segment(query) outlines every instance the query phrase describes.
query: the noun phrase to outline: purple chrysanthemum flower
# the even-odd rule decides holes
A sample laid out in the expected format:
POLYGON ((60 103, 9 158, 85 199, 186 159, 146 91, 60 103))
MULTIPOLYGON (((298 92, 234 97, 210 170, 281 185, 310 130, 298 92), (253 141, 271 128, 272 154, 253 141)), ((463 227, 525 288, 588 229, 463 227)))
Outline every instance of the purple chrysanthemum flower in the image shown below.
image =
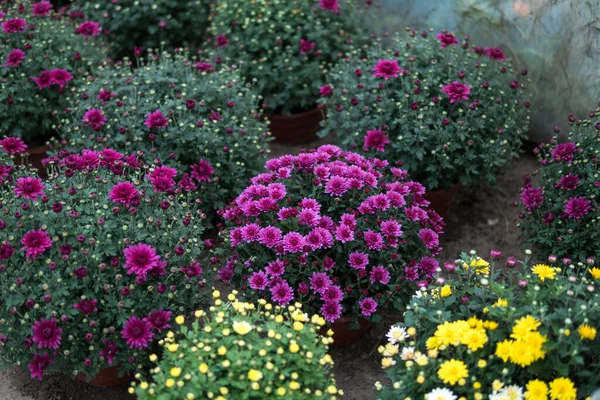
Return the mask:
POLYGON ((283 281, 271 287, 272 300, 280 305, 287 305, 293 300, 294 296, 293 290, 287 282, 283 281))
POLYGON ((437 233, 430 229, 421 229, 418 234, 419 237, 423 242, 428 249, 436 249, 439 245, 439 237, 437 233))
POLYGON ((32 327, 33 338, 33 342, 37 344, 39 349, 45 348, 56 349, 61 345, 61 334, 63 330, 57 326, 55 317, 51 319, 42 319, 38 321, 35 321, 32 327))
POLYGON ((575 198, 571 198, 567 200, 564 211, 567 217, 573 219, 581 219, 585 217, 592 209, 591 202, 584 197, 577 197, 575 198))
POLYGON ((369 260, 369 258, 367 254, 356 251, 352 253, 351 253, 349 257, 349 263, 352 267, 353 268, 358 270, 363 269, 365 269, 368 264, 369 260))
POLYGON ((369 297, 367 297, 358 302, 361 309, 361 312, 364 316, 368 317, 375 313, 377 309, 377 302, 373 299, 369 297))
POLYGON ((302 252, 305 244, 305 240, 302 235, 296 232, 290 232, 284 236, 283 241, 283 249, 288 253, 295 253, 302 252))
POLYGON ((126 340, 127 345, 131 348, 143 349, 147 347, 149 342, 153 339, 150 323, 144 319, 133 316, 128 320, 127 320, 121 333, 122 337, 126 340))
POLYGON ((148 271, 157 266, 160 260, 160 256, 158 255, 153 247, 143 243, 139 243, 124 249, 125 261, 124 267, 127 271, 128 274, 135 274, 139 276, 145 277, 148 271))
POLYGON ((248 280, 250 288, 254 289, 255 290, 264 290, 267 286, 269 282, 268 277, 266 273, 262 271, 258 271, 253 273, 248 280))
POLYGON ((171 327, 172 326, 168 324, 171 318, 172 312, 161 308, 161 309, 151 311, 150 315, 145 320, 150 324, 151 328, 159 333, 171 327))

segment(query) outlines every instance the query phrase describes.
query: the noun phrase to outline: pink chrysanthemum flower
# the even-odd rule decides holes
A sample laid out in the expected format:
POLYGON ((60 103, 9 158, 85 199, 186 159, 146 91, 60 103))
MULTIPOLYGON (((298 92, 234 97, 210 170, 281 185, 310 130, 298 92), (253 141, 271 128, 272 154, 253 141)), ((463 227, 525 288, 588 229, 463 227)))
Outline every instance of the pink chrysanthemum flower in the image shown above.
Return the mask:
POLYGON ((325 85, 320 88, 320 93, 321 97, 331 97, 333 94, 333 88, 329 85, 325 85))
POLYGON ((24 19, 20 18, 12 18, 2 23, 2 28, 5 33, 15 33, 22 32, 24 31, 27 24, 27 23, 24 19))
POLYGON ((584 197, 575 197, 567 200, 564 211, 567 218, 576 219, 581 219, 585 217, 592 209, 591 202, 584 197))
POLYGON ((332 285, 332 281, 326 273, 318 272, 314 272, 309 279, 311 289, 317 293, 322 294, 328 287, 332 285))
POLYGON ((160 256, 158 255, 153 247, 143 243, 139 243, 128 247, 124 250, 125 260, 124 268, 126 269, 128 274, 135 274, 139 276, 145 277, 148 271, 157 266, 160 260, 160 256))
POLYGON ((282 237, 282 231, 278 228, 273 226, 269 226, 260 230, 258 237, 258 241, 268 247, 272 248, 278 244, 282 237))
POLYGON ((300 46, 300 51, 302 55, 306 55, 307 54, 313 50, 316 44, 315 42, 310 42, 306 40, 302 39, 301 38, 299 48, 300 46))
POLYGON ((249 242, 253 242, 258 240, 260 232, 261 232, 261 227, 258 225, 253 223, 247 225, 242 228, 242 236, 245 241, 249 242))
POLYGON ((393 77, 396 78, 401 74, 405 73, 399 65, 397 60, 385 60, 379 59, 377 64, 373 68, 374 73, 372 75, 375 77, 384 78, 386 81, 393 77))
POLYGON ((372 269, 370 273, 370 280, 371 284, 378 283, 384 284, 385 285, 389 283, 390 281, 390 273, 385 267, 381 266, 377 266, 372 269))
POLYGON ((24 247, 20 250, 25 250, 27 259, 28 258, 34 259, 52 247, 52 241, 48 233, 41 229, 39 230, 33 230, 26 233, 22 239, 21 243, 24 247))
POLYGON ((436 35, 436 36, 439 40, 442 48, 446 48, 446 47, 451 45, 458 44, 459 42, 454 36, 453 34, 449 34, 441 33, 436 35))
POLYGON ((84 21, 76 28, 75 33, 79 34, 86 38, 91 38, 91 37, 100 35, 101 31, 100 25, 98 22, 88 21, 84 21))
POLYGON ((332 196, 341 196, 349 190, 349 181, 347 178, 335 175, 331 177, 327 182, 325 186, 325 193, 329 194, 332 196))
POLYGON ((579 177, 576 175, 572 174, 569 174, 562 176, 556 186, 564 190, 572 190, 576 189, 580 181, 579 177))
POLYGON ((283 281, 271 287, 271 293, 273 301, 280 305, 286 305, 290 303, 294 299, 294 295, 293 290, 287 282, 283 281))
POLYGON ((337 302, 327 302, 322 305, 320 310, 325 320, 329 322, 334 322, 341 317, 342 311, 342 305, 337 302))
POLYGON ((51 319, 42 319, 38 321, 35 321, 32 327, 32 334, 33 342, 37 344, 38 349, 46 348, 53 349, 57 349, 61 343, 61 335, 63 330, 57 326, 55 317, 51 319))
POLYGON ((321 299, 326 302, 341 302, 343 299, 343 291, 338 286, 334 285, 329 285, 328 287, 324 289, 321 293, 321 299))
POLYGON ((419 237, 423 242, 428 249, 436 249, 439 245, 439 237, 437 233, 430 229, 421 229, 418 234, 419 237))
POLYGON ((271 277, 275 277, 283 275, 285 271, 285 264, 280 260, 278 259, 269 263, 268 264, 265 270, 271 277))
POLYGON ((439 267, 439 264, 434 258, 430 257, 424 257, 419 261, 418 265, 419 271, 423 274, 428 278, 430 278, 435 275, 436 272, 439 267))
POLYGON ((106 123, 107 119, 104 115, 102 110, 96 109, 89 109, 84 115, 82 120, 86 126, 91 127, 95 131, 101 130, 102 126, 106 123))
POLYGON ((165 166, 166 165, 162 165, 157 167, 148 175, 152 178, 164 177, 172 179, 173 178, 177 175, 177 169, 165 166))
POLYGON ((104 339, 104 342, 105 348, 99 352, 99 355, 106 358, 107 361, 109 366, 112 365, 113 362, 115 358, 119 351, 115 342, 113 341, 109 341, 108 339, 104 339))
POLYGON ((48 0, 43 0, 38 3, 32 5, 32 15, 42 17, 49 15, 50 11, 52 10, 53 6, 48 0))
POLYGON ((494 60, 495 61, 505 61, 506 59, 505 55, 503 52, 500 48, 488 48, 487 47, 486 52, 490 59, 494 60))
POLYGON ((365 151, 372 149, 382 152, 386 151, 385 150, 385 145, 389 144, 390 142, 387 135, 385 135, 382 131, 378 130, 369 130, 364 138, 364 145, 363 147, 365 151))
POLYGON ((4 241, 0 247, 0 260, 3 260, 8 259, 12 257, 14 253, 14 248, 11 244, 6 241, 4 241))
POLYGON ((192 165, 191 170, 192 168, 191 176, 195 179, 200 182, 210 182, 211 180, 210 176, 214 174, 214 170, 210 163, 203 159, 199 159, 197 163, 192 165))
POLYGON ((363 233, 363 237, 366 245, 369 250, 374 250, 378 251, 382 250, 386 247, 382 235, 378 233, 371 230, 368 230, 363 233))
POLYGON ((216 42, 218 47, 227 47, 230 42, 226 35, 225 34, 221 34, 216 37, 216 42))
POLYGON ((262 271, 258 271, 253 273, 248 280, 250 288, 251 288, 255 290, 263 290, 267 287, 268 283, 268 277, 266 273, 262 271))
POLYGON ((319 0, 320 5, 322 9, 333 12, 339 12, 340 7, 339 0, 319 0))
POLYGON ((343 243, 347 243, 354 240, 354 231, 349 227, 345 225, 341 225, 336 228, 335 233, 335 239, 343 243))
POLYGON ((143 349, 147 347, 149 342, 153 339, 150 323, 145 319, 143 319, 133 316, 128 320, 127 320, 121 332, 122 337, 126 340, 127 345, 131 348, 143 349))
POLYGON ((401 226, 397 221, 393 220, 389 220, 387 221, 383 221, 381 224, 381 230, 384 234, 385 236, 390 237, 398 237, 402 236, 403 233, 401 229, 401 226))
POLYGON ((175 186, 175 182, 173 179, 163 176, 154 178, 150 178, 150 180, 153 185, 153 187, 155 192, 171 192, 174 186, 175 186))
POLYGON ((119 182, 110 190, 109 195, 109 199, 116 203, 119 203, 127 205, 131 204, 134 200, 139 199, 140 193, 131 182, 119 182))
POLYGON ((572 162, 574 154, 580 150, 574 142, 563 143, 558 145, 553 149, 551 154, 554 161, 557 162, 572 162))
POLYGON ((156 110, 155 112, 151 113, 148 114, 144 124, 149 128, 164 128, 168 125, 168 121, 169 121, 167 117, 164 117, 160 110, 156 110))
POLYGON ((145 320, 150 324, 151 328, 159 333, 165 330, 170 328, 171 326, 169 323, 172 313, 173 312, 161 309, 151 311, 150 315, 145 320))
POLYGON ((28 370, 29 368, 31 378, 36 378, 42 381, 44 372, 50 365, 54 364, 54 361, 50 359, 48 353, 47 353, 40 354, 36 353, 32 361, 28 365, 28 370))
POLYGON ((521 192, 520 198, 524 205, 526 209, 530 212, 536 209, 540 208, 544 200, 543 192, 541 188, 526 188, 521 192))
POLYGON ((17 179, 16 185, 14 190, 16 197, 22 197, 26 199, 31 199, 35 200, 39 197, 41 197, 44 193, 45 186, 40 178, 25 177, 17 179))
POLYGON ((284 236, 283 241, 283 249, 288 253, 295 253, 302 252, 305 244, 305 240, 303 236, 296 232, 289 232, 284 236))
POLYGON ((361 313, 365 316, 368 317, 377 311, 377 302, 373 299, 369 297, 367 297, 358 302, 361 309, 361 313))
POLYGON ((73 305, 73 309, 74 308, 81 312, 86 317, 87 317, 92 313, 98 311, 97 304, 97 299, 84 299, 73 305))
POLYGON ((463 100, 468 100, 468 96, 470 93, 470 88, 468 85, 455 81, 450 84, 443 87, 442 92, 448 96, 451 103, 460 102, 463 100))
POLYGON ((39 89, 42 89, 50 87, 52 79, 51 78, 51 71, 47 70, 46 70, 41 73, 39 77, 35 77, 31 78, 38 86, 39 89))
POLYGON ((97 97, 100 101, 101 99, 102 105, 103 105, 109 101, 114 97, 117 95, 109 91, 102 88, 99 93, 97 97))
POLYGON ((64 88, 73 77, 67 70, 63 69, 55 69, 50 72, 50 83, 58 85, 60 88, 64 88))
POLYGON ((349 257, 349 264, 350 264, 352 268, 359 270, 361 269, 365 269, 368 264, 369 260, 369 258, 367 254, 360 252, 356 251, 352 253, 351 253, 349 257))
POLYGON ((22 50, 18 49, 15 49, 9 53, 5 62, 5 66, 10 67, 16 67, 21 64, 24 60, 25 58, 25 54, 22 50))
POLYGON ((17 154, 22 152, 27 149, 27 145, 19 138, 15 137, 8 137, 0 141, 0 145, 6 153, 11 154, 17 154))

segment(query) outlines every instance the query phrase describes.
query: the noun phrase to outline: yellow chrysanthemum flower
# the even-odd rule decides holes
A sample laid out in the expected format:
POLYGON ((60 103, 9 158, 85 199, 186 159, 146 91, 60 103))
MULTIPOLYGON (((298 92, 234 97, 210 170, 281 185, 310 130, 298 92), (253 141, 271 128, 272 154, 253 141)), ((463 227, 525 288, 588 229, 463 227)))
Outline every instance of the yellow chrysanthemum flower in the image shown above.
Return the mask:
POLYGON ((548 388, 547 384, 543 381, 535 379, 537 380, 532 380, 527 383, 526 387, 526 391, 524 395, 525 400, 548 400, 548 388))
POLYGON ((595 280, 599 280, 600 278, 600 268, 594 267, 588 270, 589 272, 595 280))
POLYGON ((461 338, 461 344, 466 345, 470 350, 475 351, 479 349, 483 348, 488 341, 487 335, 484 329, 470 329, 463 334, 461 338))
POLYGON ((549 392, 551 400, 575 400, 577 395, 577 391, 572 381, 568 378, 561 377, 553 380, 549 385, 550 388, 549 392))
POLYGON ((466 321, 460 320, 461 321, 449 322, 445 322, 437 327, 437 329, 434 335, 437 339, 438 346, 444 345, 446 346, 453 345, 455 346, 460 344, 461 337, 466 331, 470 329, 469 325, 466 321))
POLYGON ((262 379, 263 377, 263 375, 261 371, 253 369, 250 369, 247 374, 248 378, 251 382, 256 382, 262 379))
POLYGON ((594 340, 596 336, 597 332, 597 330, 589 325, 585 324, 580 326, 579 325, 578 332, 581 338, 581 340, 586 340, 584 339, 590 340, 594 340))
POLYGON ((470 328, 474 329, 477 328, 482 328, 483 326, 483 321, 479 320, 478 318, 473 316, 468 319, 467 322, 470 328))
POLYGON ((512 344, 513 342, 509 340, 504 340, 504 341, 497 343, 496 348, 495 355, 501 359, 504 361, 502 362, 507 362, 509 359, 511 355, 512 351, 512 344))
POLYGON ((547 265, 543 264, 537 264, 532 268, 532 272, 539 277, 542 282, 546 279, 554 280, 556 275, 556 271, 551 267, 547 265))
POLYGON ((245 335, 249 333, 252 329, 252 325, 249 323, 245 321, 234 321, 232 325, 233 329, 237 334, 241 335, 245 335))
POLYGON ((440 345, 440 344, 437 337, 433 336, 431 336, 431 337, 427 339, 426 344, 427 349, 431 350, 434 349, 439 349, 440 345))
POLYGON ((458 360, 452 359, 443 363, 440 367, 438 371, 438 376, 445 384, 455 385, 459 380, 468 378, 468 370, 464 362, 458 360))
POLYGON ((492 305, 492 308, 499 307, 507 307, 508 305, 508 301, 504 299, 500 298, 498 298, 497 302, 492 305))
POLYGON ((442 286, 440 294, 442 298, 450 296, 453 293, 451 287, 448 285, 442 286))
POLYGON ((536 330, 541 324, 539 321, 530 315, 528 315, 519 319, 518 319, 513 327, 511 337, 515 339, 521 339, 525 337, 529 333, 536 330))
POLYGON ((483 259, 479 258, 472 260, 469 264, 463 263, 463 267, 466 269, 473 268, 475 269, 476 274, 484 274, 489 275, 490 272, 489 263, 483 259))

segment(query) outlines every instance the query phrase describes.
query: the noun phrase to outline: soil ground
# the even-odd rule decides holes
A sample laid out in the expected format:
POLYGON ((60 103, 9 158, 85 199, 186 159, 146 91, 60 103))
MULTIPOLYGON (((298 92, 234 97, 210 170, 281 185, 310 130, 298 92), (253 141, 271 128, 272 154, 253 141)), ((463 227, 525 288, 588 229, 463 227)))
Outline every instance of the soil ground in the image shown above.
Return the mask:
MULTIPOLYGON (((499 250, 505 255, 521 255, 519 232, 515 225, 519 213, 512 203, 516 199, 524 176, 537 167, 535 157, 525 154, 514 162, 511 168, 506 170, 495 187, 483 186, 473 191, 460 194, 445 219, 447 225, 442 242, 444 249, 441 259, 454 260, 461 251, 476 250, 479 254, 487 256, 492 249, 499 250)), ((335 374, 338 384, 345 392, 345 398, 351 400, 374 399, 374 382, 385 381, 385 375, 380 366, 380 358, 376 348, 383 340, 389 326, 399 319, 399 313, 389 313, 382 324, 371 328, 362 339, 352 344, 332 348, 330 352, 335 362, 335 374)), ((127 386, 108 389, 92 388, 83 383, 64 375, 56 374, 46 376, 43 382, 33 381, 27 372, 14 368, 0 372, 0 400, 119 400, 134 399, 127 392, 127 386)), ((272 145, 272 155, 276 156, 289 152, 297 152, 302 146, 288 146, 272 145)))

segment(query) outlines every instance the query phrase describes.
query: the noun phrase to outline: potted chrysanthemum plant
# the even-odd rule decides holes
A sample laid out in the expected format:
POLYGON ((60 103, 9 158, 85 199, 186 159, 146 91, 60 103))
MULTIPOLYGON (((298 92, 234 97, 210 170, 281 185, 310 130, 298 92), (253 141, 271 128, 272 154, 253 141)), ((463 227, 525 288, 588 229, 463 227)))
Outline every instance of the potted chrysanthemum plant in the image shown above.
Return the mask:
POLYGON ((203 270, 202 248, 203 214, 199 206, 199 191, 189 176, 165 165, 148 164, 141 153, 125 155, 108 148, 101 151, 86 150, 77 154, 63 153, 48 160, 49 178, 44 181, 23 168, 1 163, 0 199, 3 211, 0 222, 0 354, 4 359, 28 370, 33 378, 42 379, 46 371, 61 371, 102 386, 122 383, 131 372, 143 367, 147 360, 145 353, 172 323, 175 315, 188 313, 204 305, 202 288, 206 282, 203 270))
POLYGON ((522 210, 518 224, 526 243, 549 255, 584 258, 590 255, 600 257, 600 231, 595 227, 600 217, 600 178, 597 173, 600 166, 600 107, 589 113, 589 119, 579 120, 573 115, 568 117, 573 129, 569 134, 566 141, 561 144, 556 137, 546 144, 541 144, 535 149, 540 163, 538 170, 531 176, 526 177, 520 196, 522 210))
POLYGON ((489 262, 477 256, 476 252, 463 253, 458 261, 446 263, 432 288, 420 290, 412 299, 402 322, 392 327, 387 335, 389 343, 379 348, 382 357, 382 365, 391 381, 391 385, 377 384, 378 399, 417 398, 455 400, 459 398, 520 399, 588 399, 600 385, 600 360, 598 350, 600 339, 597 332, 600 327, 600 270, 593 259, 573 264, 570 259, 558 260, 553 256, 541 263, 531 262, 533 253, 527 250, 525 262, 509 257, 500 266, 501 253, 491 251, 489 262))
MULTIPOLYGON (((47 148, 45 144, 49 136, 55 134, 60 123, 59 116, 63 114, 67 108, 66 97, 75 84, 74 77, 85 76, 93 64, 100 63, 104 56, 104 51, 94 36, 100 31, 79 31, 80 25, 53 12, 53 6, 48 0, 42 0, 35 3, 27 0, 20 2, 10 2, 7 7, 0 10, 0 61, 3 66, 0 71, 0 137, 9 136, 18 136, 28 143, 29 161, 42 171, 41 160, 45 155, 47 148)), ((93 25, 92 21, 86 21, 81 24, 93 25)))
POLYGON ((335 343, 340 344, 354 339, 367 329, 370 321, 379 322, 382 308, 391 305, 401 310, 416 287, 427 286, 438 267, 437 261, 432 257, 440 252, 439 235, 443 228, 443 221, 424 199, 425 187, 407 178, 407 171, 389 167, 386 161, 366 158, 356 153, 346 152, 335 146, 326 145, 297 156, 287 155, 267 161, 268 172, 254 177, 250 185, 222 212, 228 226, 222 237, 234 252, 219 272, 221 280, 231 281, 244 297, 253 300, 267 298, 278 305, 286 305, 296 301, 306 306, 308 312, 322 314, 335 331, 335 343))
POLYGON ((240 77, 238 70, 209 60, 192 57, 184 51, 172 53, 149 54, 138 58, 139 68, 132 71, 129 61, 108 64, 97 70, 93 80, 88 79, 87 83, 70 98, 70 114, 63 122, 63 147, 77 151, 87 148, 102 149, 107 146, 126 153, 141 151, 164 160, 171 159, 189 169, 191 177, 204 193, 203 199, 205 212, 213 212, 229 203, 246 185, 249 179, 260 171, 266 160, 270 136, 267 125, 261 121, 258 112, 258 98, 240 77))
POLYGON ((317 315, 310 316, 302 311, 301 303, 284 307, 270 303, 263 299, 254 304, 237 300, 235 291, 227 296, 227 301, 221 300, 219 291, 214 290, 215 301, 208 315, 202 310, 198 310, 192 318, 176 317, 178 326, 166 335, 160 344, 163 348, 162 357, 152 353, 149 358, 157 367, 151 370, 151 379, 141 376, 139 384, 133 384, 129 391, 141 400, 169 398, 186 399, 214 398, 251 399, 336 399, 344 393, 337 388, 332 373, 333 361, 326 348, 331 339, 320 336, 319 331, 325 324, 325 320, 317 315))
POLYGON ((271 131, 279 142, 291 144, 303 143, 316 139, 316 133, 325 114, 325 109, 318 107, 319 89, 326 82, 325 72, 331 68, 334 60, 351 48, 353 42, 361 42, 365 34, 362 21, 363 10, 369 9, 367 3, 361 4, 352 0, 303 0, 277 1, 259 0, 250 2, 242 0, 228 0, 218 2, 210 24, 217 55, 240 65, 244 76, 257 87, 262 97, 262 106, 271 123, 271 131))
POLYGON ((321 132, 323 136, 334 133, 342 148, 359 150, 388 159, 393 164, 405 168, 430 191, 435 208, 445 213, 459 185, 471 187, 483 181, 494 184, 497 175, 518 155, 528 127, 530 105, 526 91, 526 70, 521 71, 522 77, 515 72, 511 62, 499 48, 485 48, 472 46, 467 39, 459 39, 447 32, 434 35, 429 31, 417 32, 409 29, 407 38, 398 35, 392 46, 385 46, 377 39, 365 48, 358 48, 340 60, 328 75, 328 83, 321 88, 321 104, 328 106, 329 114, 321 132))

